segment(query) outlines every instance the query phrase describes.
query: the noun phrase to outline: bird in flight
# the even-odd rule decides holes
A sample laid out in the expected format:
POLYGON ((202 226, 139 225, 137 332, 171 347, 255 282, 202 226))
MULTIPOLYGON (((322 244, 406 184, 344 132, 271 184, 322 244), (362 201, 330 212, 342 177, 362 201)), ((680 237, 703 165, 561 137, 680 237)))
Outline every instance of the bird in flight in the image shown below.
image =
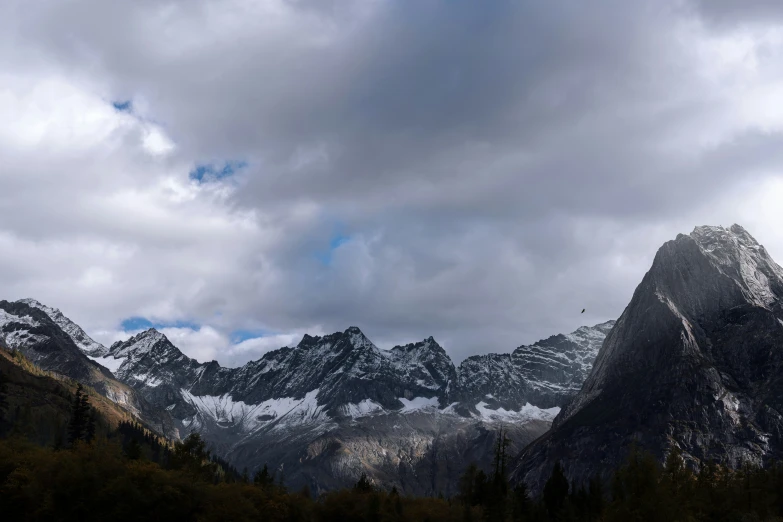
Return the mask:
POLYGON ((581 313, 583 314, 584 313, 586 309, 582 309, 581 313))

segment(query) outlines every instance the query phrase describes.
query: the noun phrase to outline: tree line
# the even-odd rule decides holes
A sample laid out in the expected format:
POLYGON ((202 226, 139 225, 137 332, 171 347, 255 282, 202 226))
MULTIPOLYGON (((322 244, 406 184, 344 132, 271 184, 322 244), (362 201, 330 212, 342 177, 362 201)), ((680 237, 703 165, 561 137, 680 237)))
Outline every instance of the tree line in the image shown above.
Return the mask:
POLYGON ((582 521, 783 521, 783 465, 730 470, 715 464, 704 465, 697 473, 686 467, 676 448, 663 465, 640 449, 633 449, 625 464, 617 470, 608 485, 596 479, 585 484, 570 484, 565 475, 566 463, 556 464, 540 496, 533 498, 522 483, 510 484, 507 474, 507 433, 498 434, 494 461, 488 472, 471 465, 460 479, 459 494, 451 498, 415 497, 378 487, 364 474, 352 488, 329 492, 314 498, 308 490, 289 491, 282 476, 264 466, 254 474, 229 472, 215 461, 198 433, 171 446, 138 424, 124 423, 110 437, 78 438, 64 448, 38 445, 17 435, 0 440, 0 512, 12 515, 5 520, 133 520, 204 521, 221 520, 390 522, 395 521, 463 522, 582 521))
POLYGON ((451 498, 413 497, 377 485, 365 474, 351 487, 314 497, 308 489, 289 491, 284 475, 266 465, 252 474, 246 469, 241 473, 214 455, 196 432, 173 444, 136 422, 121 422, 112 429, 91 406, 88 392, 79 385, 73 395, 58 387, 44 399, 67 405, 67 419, 57 417, 51 426, 45 416, 25 420, 24 406, 9 407, 4 378, 0 373, 0 510, 5 520, 137 520, 198 521, 222 520, 391 522, 396 521, 512 522, 737 521, 783 521, 783 465, 732 470, 715 463, 704 463, 697 472, 686 466, 676 446, 662 464, 639 448, 632 448, 624 465, 615 471, 610 481, 594 479, 580 485, 567 480, 568 462, 556 463, 540 495, 531 496, 524 483, 511 483, 508 476, 508 435, 502 428, 497 435, 493 460, 488 469, 470 465, 459 480, 458 494, 451 498), (53 427, 60 436, 38 433, 53 427))

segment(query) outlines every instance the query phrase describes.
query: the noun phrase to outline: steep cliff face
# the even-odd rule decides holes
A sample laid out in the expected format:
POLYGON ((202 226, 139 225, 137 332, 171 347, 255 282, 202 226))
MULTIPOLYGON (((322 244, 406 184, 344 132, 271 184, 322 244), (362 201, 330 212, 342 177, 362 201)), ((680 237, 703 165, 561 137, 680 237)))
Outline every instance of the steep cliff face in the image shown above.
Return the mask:
POLYGON ((609 333, 579 394, 558 414, 551 432, 524 451, 515 474, 539 491, 557 459, 563 461, 569 479, 581 481, 596 473, 606 475, 622 461, 632 441, 662 458, 674 444, 682 449, 687 460, 696 465, 706 460, 717 460, 733 467, 746 463, 760 464, 783 455, 783 377, 783 271, 742 227, 698 227, 689 235, 681 235, 661 247, 627 308, 609 333))

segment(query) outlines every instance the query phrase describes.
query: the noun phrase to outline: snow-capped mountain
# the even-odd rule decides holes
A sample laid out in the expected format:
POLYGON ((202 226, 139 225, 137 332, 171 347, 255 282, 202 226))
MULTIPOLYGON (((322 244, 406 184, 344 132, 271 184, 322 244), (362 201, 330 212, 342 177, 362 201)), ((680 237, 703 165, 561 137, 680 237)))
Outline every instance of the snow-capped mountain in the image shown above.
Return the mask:
MULTIPOLYGON (((185 418, 185 412, 195 413, 193 397, 213 397, 211 403, 258 405, 270 400, 300 400, 313 392, 319 408, 333 418, 365 416, 373 413, 411 411, 414 407, 458 413, 468 417, 495 410, 510 412, 558 409, 576 393, 594 358, 601 338, 611 326, 611 322, 589 328, 584 326, 572 334, 555 336, 530 346, 522 346, 510 354, 492 354, 468 358, 457 369, 442 347, 431 337, 421 342, 381 351, 356 327, 321 337, 305 336, 297 346, 278 349, 239 368, 223 368, 216 362, 200 363, 184 355, 160 332, 151 329, 110 347, 107 354, 122 361, 116 373, 118 377, 144 393, 149 400, 185 418)), ((553 413, 539 413, 543 419, 553 413)))
POLYGON ((58 310, 46 307, 32 300, 23 300, 15 302, 0 301, 0 338, 7 347, 20 351, 41 368, 52 371, 90 385, 107 398, 122 406, 149 426, 171 436, 177 436, 176 424, 169 414, 151 405, 143 396, 132 387, 116 379, 109 370, 93 361, 82 350, 94 350, 96 344, 78 327, 65 318, 58 310), (80 340, 80 345, 76 344, 72 336, 80 340), (68 332, 62 329, 61 324, 68 327, 68 332))
POLYGON ((592 327, 582 327, 568 335, 556 335, 528 346, 521 346, 509 354, 488 354, 469 357, 461 364, 458 371, 461 396, 467 401, 482 397, 487 403, 497 407, 516 409, 529 402, 543 408, 560 407, 578 392, 591 368, 603 340, 614 325, 615 321, 609 321, 592 327))
POLYGON ((662 459, 673 445, 680 447, 686 459, 695 465, 714 459, 734 468, 746 463, 761 464, 783 456, 783 270, 742 226, 734 225, 730 228, 702 226, 663 245, 619 320, 606 337, 590 373, 577 397, 557 416, 552 431, 523 452, 516 474, 537 490, 542 487, 556 460, 564 460, 569 479, 583 481, 596 472, 606 475, 624 459, 624 451, 634 442, 662 459))
POLYGON ((61 313, 59 309, 52 308, 44 305, 34 299, 27 299, 16 301, 41 310, 70 337, 73 342, 87 355, 93 357, 100 357, 106 354, 106 348, 92 339, 76 324, 61 313))
MULTIPOLYGON (((406 491, 418 493, 454 492, 459 473, 473 459, 489 458, 494 430, 502 424, 513 431, 517 451, 547 430, 554 417, 578 389, 610 324, 584 327, 571 334, 555 336, 507 354, 492 354, 470 358, 457 367, 434 338, 386 350, 379 349, 356 326, 323 337, 305 335, 297 347, 283 347, 239 368, 222 368, 216 361, 200 362, 186 356, 159 332, 153 328, 106 348, 96 343, 58 311, 29 299, 12 304, 45 315, 65 336, 72 335, 90 359, 112 369, 115 376, 160 411, 170 415, 181 434, 196 429, 226 458, 239 468, 255 469, 265 464, 285 466, 287 479, 295 486, 307 484, 315 491, 354 482, 360 473, 368 471, 377 481, 394 484, 406 491)), ((25 340, 16 344, 29 350, 25 340)))

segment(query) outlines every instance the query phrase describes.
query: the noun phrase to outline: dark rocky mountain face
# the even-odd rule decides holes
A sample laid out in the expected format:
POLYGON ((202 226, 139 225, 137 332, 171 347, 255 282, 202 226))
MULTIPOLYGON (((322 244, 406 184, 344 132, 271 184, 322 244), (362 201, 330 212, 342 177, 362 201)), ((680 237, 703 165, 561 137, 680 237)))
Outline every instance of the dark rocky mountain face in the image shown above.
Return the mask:
MULTIPOLYGON (((305 336, 297 346, 280 348, 239 368, 224 368, 214 361, 202 363, 186 356, 161 333, 152 328, 105 349, 59 312, 31 300, 11 304, 48 318, 49 327, 73 338, 59 348, 91 355, 78 360, 97 368, 96 362, 113 368, 114 375, 155 408, 170 415, 180 434, 197 429, 232 465, 253 470, 265 464, 283 467, 291 487, 309 486, 313 492, 353 484, 362 472, 368 472, 376 482, 415 494, 455 494, 460 472, 472 461, 489 464, 495 432, 500 425, 510 429, 516 451, 544 433, 559 410, 578 390, 611 323, 581 328, 572 334, 555 336, 512 352, 470 358, 457 367, 433 338, 380 351, 357 327, 321 337, 305 336)), ((18 335, 34 335, 34 330, 17 320, 18 335)), ((28 352, 37 349, 20 338, 28 352)))
POLYGON ((552 430, 524 451, 514 474, 539 492, 556 461, 563 461, 569 480, 584 481, 594 474, 608 475, 624 458, 632 442, 662 458, 676 444, 693 466, 713 459, 735 468, 745 463, 764 464, 783 455, 783 271, 745 230, 736 225, 728 229, 720 227, 698 227, 689 235, 681 235, 663 245, 619 320, 609 333, 579 394, 557 416, 552 430))
POLYGON ((95 390, 115 403, 125 408, 148 426, 170 436, 178 436, 174 419, 165 411, 155 407, 131 386, 116 379, 109 370, 87 357, 83 352, 101 346, 91 340, 79 327, 68 329, 71 334, 83 337, 80 348, 50 315, 63 317, 57 309, 47 309, 32 299, 14 302, 0 301, 0 341, 8 348, 21 351, 25 356, 42 369, 54 372, 92 386, 95 390))

